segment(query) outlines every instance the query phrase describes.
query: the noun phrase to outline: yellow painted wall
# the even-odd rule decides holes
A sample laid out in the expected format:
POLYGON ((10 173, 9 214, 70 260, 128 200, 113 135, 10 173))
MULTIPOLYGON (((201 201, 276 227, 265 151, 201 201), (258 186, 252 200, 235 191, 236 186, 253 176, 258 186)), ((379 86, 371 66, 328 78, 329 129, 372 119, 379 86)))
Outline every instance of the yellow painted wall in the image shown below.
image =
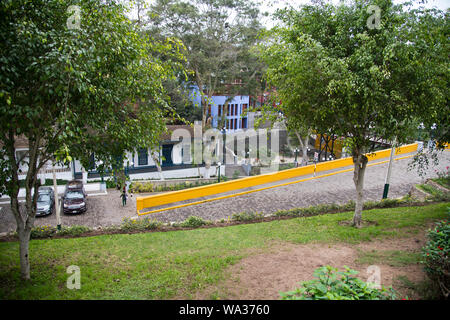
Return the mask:
MULTIPOLYGON (((253 176, 235 180, 204 186, 143 197, 136 197, 138 212, 146 208, 155 207, 176 202, 199 198, 208 196, 251 187, 307 175, 314 173, 314 165, 311 165, 257 176, 253 176)), ((326 171, 353 165, 353 161, 351 157, 318 163, 316 167, 316 172, 326 171)), ((416 151, 418 143, 397 147, 395 154, 397 155, 410 153, 416 151)), ((391 149, 386 149, 368 155, 369 161, 385 158, 390 156, 391 149)))

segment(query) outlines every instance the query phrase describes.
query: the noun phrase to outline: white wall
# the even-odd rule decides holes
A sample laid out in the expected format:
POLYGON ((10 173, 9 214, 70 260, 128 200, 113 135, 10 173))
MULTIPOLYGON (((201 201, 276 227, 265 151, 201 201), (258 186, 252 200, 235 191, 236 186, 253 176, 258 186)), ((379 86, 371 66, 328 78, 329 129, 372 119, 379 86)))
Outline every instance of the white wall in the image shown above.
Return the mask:
MULTIPOLYGON (((172 170, 164 171, 163 169, 163 174, 165 179, 178 178, 185 178, 198 176, 198 168, 189 168, 187 169, 172 170)), ((159 173, 156 170, 155 172, 143 173, 130 173, 130 180, 143 179, 160 179, 159 173)), ((217 174, 217 166, 212 166, 209 171, 211 176, 217 174)), ((221 165, 221 175, 225 175, 225 166, 221 165)), ((200 167, 200 173, 203 174, 205 169, 204 167, 200 167)))

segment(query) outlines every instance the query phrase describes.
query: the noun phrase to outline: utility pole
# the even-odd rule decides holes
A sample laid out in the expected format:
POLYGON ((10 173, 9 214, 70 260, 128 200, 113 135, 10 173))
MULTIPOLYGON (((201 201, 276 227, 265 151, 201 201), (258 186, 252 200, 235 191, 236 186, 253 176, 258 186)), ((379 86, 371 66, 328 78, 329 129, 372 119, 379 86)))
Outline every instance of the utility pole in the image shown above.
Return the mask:
POLYGON ((54 191, 55 199, 55 210, 57 222, 57 230, 60 231, 61 229, 60 209, 59 201, 59 197, 58 193, 56 177, 55 168, 54 164, 52 164, 53 180, 54 191))
POLYGON ((388 170, 386 177, 384 188, 383 195, 382 199, 386 199, 388 195, 390 179, 391 175, 392 167, 393 160, 395 152, 395 148, 396 147, 392 146, 389 163, 388 170))

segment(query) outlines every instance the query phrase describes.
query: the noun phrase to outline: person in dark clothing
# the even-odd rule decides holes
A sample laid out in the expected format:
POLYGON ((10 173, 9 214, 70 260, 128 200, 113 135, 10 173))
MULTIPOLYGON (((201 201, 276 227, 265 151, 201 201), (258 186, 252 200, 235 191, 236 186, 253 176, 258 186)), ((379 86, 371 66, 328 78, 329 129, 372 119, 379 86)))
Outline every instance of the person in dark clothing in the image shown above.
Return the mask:
POLYGON ((122 201, 123 206, 127 205, 126 204, 127 195, 125 191, 126 190, 124 190, 121 195, 122 201))

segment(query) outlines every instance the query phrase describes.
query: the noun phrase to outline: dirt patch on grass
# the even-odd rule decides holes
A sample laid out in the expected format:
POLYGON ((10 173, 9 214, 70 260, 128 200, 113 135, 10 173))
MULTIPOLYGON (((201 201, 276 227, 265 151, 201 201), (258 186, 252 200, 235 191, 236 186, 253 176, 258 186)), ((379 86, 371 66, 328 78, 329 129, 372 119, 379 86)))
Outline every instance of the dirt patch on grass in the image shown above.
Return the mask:
MULTIPOLYGON (((269 253, 265 253, 249 256, 226 270, 225 274, 230 276, 216 286, 207 288, 196 295, 194 299, 244 299, 255 300, 268 299, 280 299, 279 292, 292 290, 299 286, 299 282, 313 279, 313 271, 320 266, 330 265, 342 270, 347 266, 359 272, 358 277, 366 282, 370 275, 366 272, 369 264, 357 262, 359 257, 366 252, 391 253, 390 260, 395 259, 396 251, 404 254, 420 252, 421 248, 426 243, 426 234, 424 230, 411 237, 405 238, 379 240, 352 245, 346 244, 288 244, 278 245, 269 253)), ((379 266, 381 273, 381 284, 386 287, 393 286, 400 294, 399 299, 407 296, 411 299, 420 299, 419 294, 404 286, 399 278, 407 279, 412 283, 419 283, 425 280, 426 276, 420 264, 416 262, 407 262, 400 266, 394 266, 388 261, 375 261, 370 264, 379 266)))

